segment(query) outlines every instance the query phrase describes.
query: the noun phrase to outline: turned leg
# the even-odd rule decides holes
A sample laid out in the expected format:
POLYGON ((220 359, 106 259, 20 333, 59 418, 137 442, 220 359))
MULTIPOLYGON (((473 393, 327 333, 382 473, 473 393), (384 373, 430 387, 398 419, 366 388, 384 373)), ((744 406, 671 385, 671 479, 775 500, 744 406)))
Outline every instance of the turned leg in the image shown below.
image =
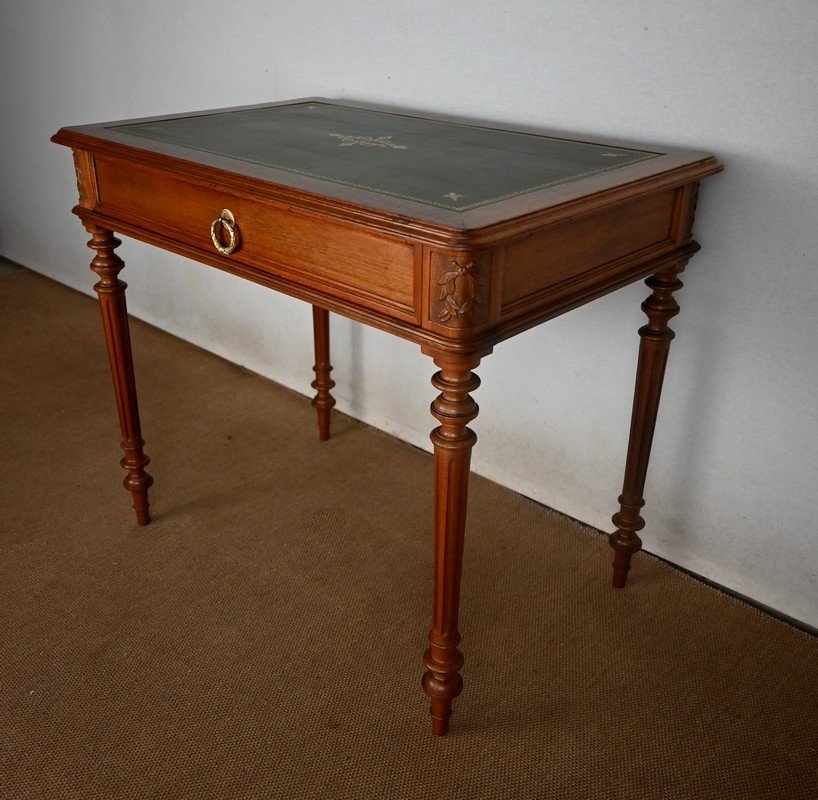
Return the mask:
POLYGON ((684 286, 677 276, 685 266, 677 264, 650 277, 645 281, 652 293, 641 306, 648 318, 648 324, 639 330, 640 343, 636 381, 623 489, 619 499, 620 511, 611 518, 618 529, 610 535, 609 542, 614 549, 613 572, 613 586, 619 588, 625 586, 632 556, 641 548, 641 540, 637 533, 644 527, 645 523, 639 512, 644 505, 643 493, 670 344, 676 334, 668 327, 670 319, 680 311, 672 293, 684 286))
POLYGON ((330 377, 331 369, 329 350, 329 311, 313 305, 313 317, 315 360, 314 370, 316 377, 310 385, 317 391, 311 403, 317 412, 319 431, 319 439, 324 442, 330 438, 330 413, 336 402, 330 391, 336 384, 330 377))
POLYGON ((138 525, 146 525, 150 522, 148 490, 154 480, 144 469, 151 460, 143 452, 144 442, 141 435, 125 296, 126 284, 117 277, 124 264, 114 251, 122 243, 108 230, 92 226, 87 229, 92 237, 88 246, 97 252, 91 263, 91 268, 101 279, 93 286, 98 295, 112 375, 122 435, 121 447, 125 452, 120 464, 128 471, 123 486, 132 493, 138 525))
POLYGON ((430 699, 433 734, 445 735, 448 731, 452 702, 462 691, 461 669, 464 659, 459 649, 458 615, 471 450, 476 441, 476 434, 466 425, 477 416, 478 406, 469 394, 479 386, 480 380, 471 370, 478 365, 480 359, 473 356, 447 354, 434 357, 439 370, 431 381, 441 392, 431 405, 431 412, 441 424, 430 434, 434 449, 435 513, 433 621, 424 658, 426 669, 422 682, 424 690, 430 699))

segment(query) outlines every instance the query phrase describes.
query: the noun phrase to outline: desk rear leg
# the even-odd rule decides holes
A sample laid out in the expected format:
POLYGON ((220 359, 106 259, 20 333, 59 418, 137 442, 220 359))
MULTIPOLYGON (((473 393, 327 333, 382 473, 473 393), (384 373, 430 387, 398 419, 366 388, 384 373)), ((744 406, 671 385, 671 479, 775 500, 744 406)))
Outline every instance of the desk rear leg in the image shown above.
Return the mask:
POLYGON ((92 237, 87 246, 96 251, 90 267, 101 279, 93 286, 98 295, 122 435, 121 446, 125 453, 120 463, 128 472, 123 484, 132 494, 138 525, 147 525, 150 520, 148 490, 154 480, 144 469, 151 461, 143 451, 144 443, 141 434, 125 295, 126 284, 117 277, 124 264, 114 251, 121 243, 111 231, 94 226, 86 226, 92 237))
POLYGON ((638 533, 646 524, 639 512, 644 505, 644 489, 670 344, 675 335, 669 327, 669 320, 680 311, 672 294, 684 285, 677 277, 686 264, 682 263, 657 273, 645 281, 653 293, 642 303, 642 309, 649 319, 648 324, 639 329, 640 345, 629 442, 623 488, 619 498, 620 510, 611 518, 618 529, 609 536, 609 542, 614 550, 612 585, 617 588, 625 588, 632 556, 641 549, 642 543, 638 533))
POLYGON ((336 385, 330 376, 332 369, 330 362, 329 314, 326 310, 313 305, 313 324, 314 334, 315 364, 313 369, 317 377, 310 384, 316 391, 312 404, 317 413, 320 441, 327 441, 330 437, 330 418, 331 410, 337 403, 330 390, 336 385))

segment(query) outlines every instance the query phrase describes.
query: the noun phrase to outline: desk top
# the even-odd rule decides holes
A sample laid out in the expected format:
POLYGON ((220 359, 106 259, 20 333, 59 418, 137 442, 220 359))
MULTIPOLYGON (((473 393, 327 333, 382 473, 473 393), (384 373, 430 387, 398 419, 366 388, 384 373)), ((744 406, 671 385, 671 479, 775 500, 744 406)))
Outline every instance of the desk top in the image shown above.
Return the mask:
POLYGON ((103 147, 115 155, 146 158, 169 156, 197 166, 236 174, 279 187, 285 193, 289 189, 394 215, 461 230, 486 226, 683 169, 696 179, 720 170, 718 163, 708 154, 534 131, 501 129, 496 126, 315 98, 266 105, 209 111, 63 129, 54 139, 68 145, 103 147))
POLYGON ((309 102, 152 121, 112 127, 117 131, 280 170, 441 208, 463 211, 570 182, 658 156, 650 152, 422 118, 320 102, 309 102))

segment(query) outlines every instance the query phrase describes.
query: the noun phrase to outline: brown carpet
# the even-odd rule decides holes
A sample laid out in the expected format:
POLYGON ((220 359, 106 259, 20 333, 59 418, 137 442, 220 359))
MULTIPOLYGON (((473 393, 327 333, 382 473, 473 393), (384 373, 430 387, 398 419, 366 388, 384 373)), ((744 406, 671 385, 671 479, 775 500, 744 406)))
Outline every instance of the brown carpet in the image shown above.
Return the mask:
POLYGON ((147 450, 153 458, 155 523, 138 529, 120 481, 118 431, 98 312, 93 301, 25 270, 0 279, 0 469, 2 480, 0 583, 0 797, 12 800, 74 798, 615 798, 804 798, 818 798, 818 641, 643 555, 637 557, 631 585, 624 593, 609 589, 609 547, 600 535, 483 479, 473 480, 463 593, 464 695, 457 701, 449 738, 432 738, 419 679, 430 610, 431 556, 431 461, 428 455, 341 415, 334 416, 334 439, 319 444, 310 401, 142 323, 132 324, 147 450))

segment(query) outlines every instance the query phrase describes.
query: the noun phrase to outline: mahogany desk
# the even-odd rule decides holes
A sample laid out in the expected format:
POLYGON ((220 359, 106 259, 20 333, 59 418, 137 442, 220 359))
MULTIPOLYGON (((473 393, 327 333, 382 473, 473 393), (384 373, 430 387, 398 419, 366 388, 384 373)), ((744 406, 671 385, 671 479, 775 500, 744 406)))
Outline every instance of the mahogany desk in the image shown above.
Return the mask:
POLYGON ((440 425, 433 430, 435 498, 434 602, 422 687, 430 698, 433 733, 446 734, 453 700, 461 691, 458 611, 470 457, 477 436, 467 426, 479 411, 470 394, 481 383, 473 370, 498 342, 645 276, 652 292, 642 306, 649 322, 641 329, 635 394, 623 490, 612 536, 614 587, 624 587, 631 557, 641 546, 643 491, 667 356, 673 334, 667 323, 679 310, 672 294, 683 285, 677 276, 699 247, 691 237, 699 181, 723 169, 709 154, 585 138, 579 140, 540 131, 513 131, 411 112, 312 98, 279 103, 61 129, 52 140, 73 149, 79 194, 75 212, 91 235, 92 259, 121 425, 125 487, 132 493, 138 524, 149 523, 147 456, 143 452, 124 292, 115 230, 312 303, 316 362, 314 386, 320 438, 329 437, 331 396, 328 310, 414 341, 439 367, 431 382, 441 392, 430 408, 440 425))

